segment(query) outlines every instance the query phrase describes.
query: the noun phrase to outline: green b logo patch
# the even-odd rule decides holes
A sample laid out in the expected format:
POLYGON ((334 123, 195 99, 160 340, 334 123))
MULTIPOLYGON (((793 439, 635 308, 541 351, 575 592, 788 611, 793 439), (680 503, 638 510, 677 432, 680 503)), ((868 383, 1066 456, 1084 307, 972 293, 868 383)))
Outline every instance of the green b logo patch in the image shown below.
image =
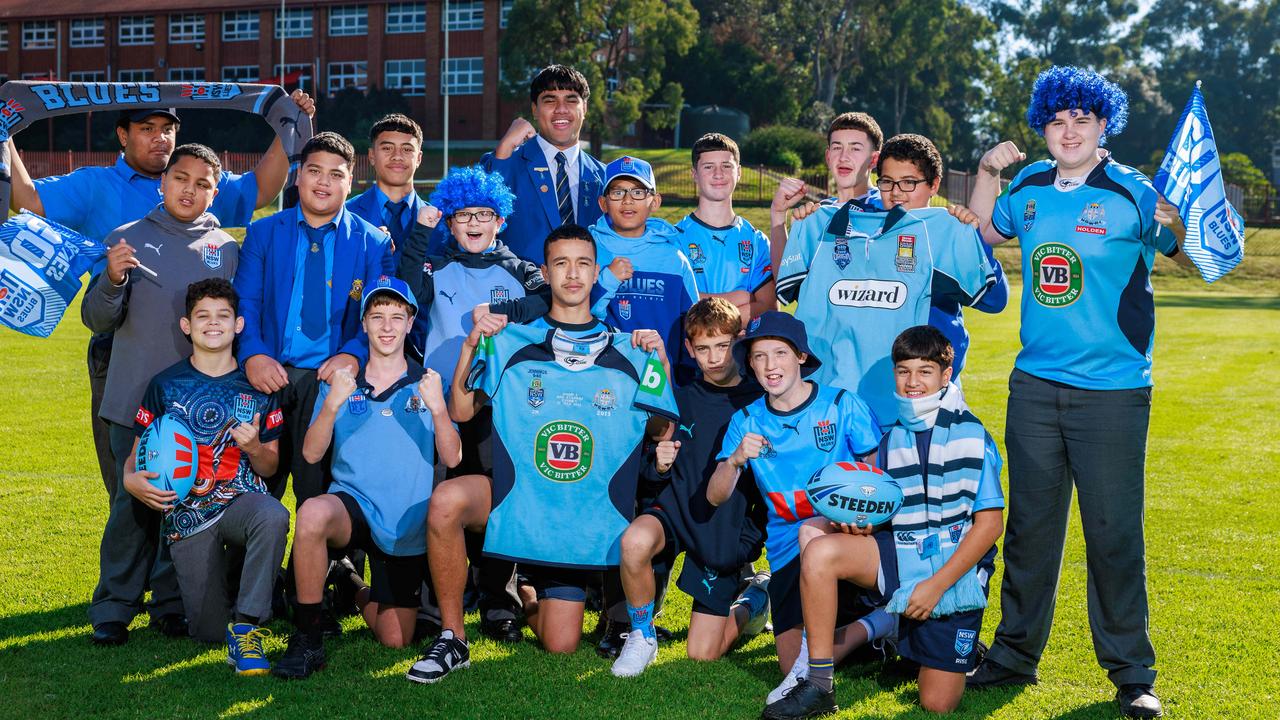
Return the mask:
POLYGON ((642 392, 660 397, 666 389, 668 382, 667 375, 661 361, 654 357, 650 357, 643 367, 638 389, 642 392))
POLYGON ((591 469, 593 450, 593 441, 590 431, 583 425, 570 421, 554 421, 541 426, 535 437, 535 466, 542 476, 555 482, 577 482, 586 476, 591 469))
POLYGON ((1031 256, 1032 293, 1039 304, 1049 307, 1061 307, 1071 304, 1079 298, 1083 289, 1083 267, 1079 255, 1069 246, 1059 243, 1046 243, 1035 248, 1031 256))

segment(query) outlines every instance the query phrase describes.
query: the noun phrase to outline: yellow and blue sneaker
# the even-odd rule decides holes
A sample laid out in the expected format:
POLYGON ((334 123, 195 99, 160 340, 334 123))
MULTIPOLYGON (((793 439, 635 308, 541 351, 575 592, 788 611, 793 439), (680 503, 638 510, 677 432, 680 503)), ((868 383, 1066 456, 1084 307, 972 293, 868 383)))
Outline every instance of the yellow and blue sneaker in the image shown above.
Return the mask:
POLYGON ((227 663, 233 667, 237 675, 246 676, 267 675, 270 670, 270 664, 264 654, 263 639, 271 634, 271 630, 248 623, 228 623, 226 636, 228 649, 227 663))

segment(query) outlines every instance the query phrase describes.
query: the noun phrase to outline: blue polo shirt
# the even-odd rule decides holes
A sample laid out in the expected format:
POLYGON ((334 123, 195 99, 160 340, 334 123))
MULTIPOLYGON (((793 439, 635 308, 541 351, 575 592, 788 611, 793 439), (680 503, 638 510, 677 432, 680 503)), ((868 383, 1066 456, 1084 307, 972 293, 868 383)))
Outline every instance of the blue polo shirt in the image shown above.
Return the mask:
MULTIPOLYGON (((104 241, 111 231, 125 224, 142 218, 161 202, 160 179, 140 174, 126 163, 122 153, 111 167, 81 167, 68 174, 43 178, 34 182, 45 211, 45 217, 99 241, 104 241)), ((218 184, 218 193, 210 210, 223 227, 245 226, 251 221, 259 190, 254 172, 239 175, 223 171, 218 184)))
MULTIPOLYGON (((290 298, 281 363, 302 368, 318 368, 330 355, 329 335, 331 324, 325 323, 325 332, 318 338, 310 338, 302 331, 301 314, 305 281, 305 262, 312 242, 319 242, 324 256, 326 278, 332 278, 337 224, 344 209, 332 220, 320 228, 309 227, 299 205, 295 209, 297 227, 294 274, 294 281, 290 298)), ((331 317, 331 292, 326 292, 324 296, 326 318, 331 317)))

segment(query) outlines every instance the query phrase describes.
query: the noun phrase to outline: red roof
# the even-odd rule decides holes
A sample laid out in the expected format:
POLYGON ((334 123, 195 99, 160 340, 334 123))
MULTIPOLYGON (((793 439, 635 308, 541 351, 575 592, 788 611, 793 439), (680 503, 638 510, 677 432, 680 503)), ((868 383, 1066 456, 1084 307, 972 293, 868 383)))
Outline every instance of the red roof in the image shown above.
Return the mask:
MULTIPOLYGON (((115 16, 126 15, 163 15, 175 12, 216 12, 226 10, 278 10, 280 3, 266 0, 115 0, 105 6, 101 0, 60 0, 52 4, 47 0, 0 0, 0 19, 9 20, 115 16)), ((305 3, 292 0, 285 5, 287 9, 327 5, 350 4, 350 0, 311 0, 305 3)))

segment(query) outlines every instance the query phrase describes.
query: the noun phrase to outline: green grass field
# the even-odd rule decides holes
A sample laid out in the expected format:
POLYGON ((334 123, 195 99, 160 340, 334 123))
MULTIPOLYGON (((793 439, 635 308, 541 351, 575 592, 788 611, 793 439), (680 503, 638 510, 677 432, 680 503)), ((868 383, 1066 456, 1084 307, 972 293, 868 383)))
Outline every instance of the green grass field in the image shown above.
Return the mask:
MULTIPOLYGON (((617 681, 587 645, 572 657, 549 657, 529 640, 515 648, 475 639, 471 667, 437 686, 415 686, 402 678, 417 652, 380 648, 358 619, 347 619, 343 638, 328 642, 329 668, 303 683, 233 676, 224 663, 225 648, 164 639, 137 620, 128 646, 102 649, 91 646, 85 609, 97 577, 97 549, 108 506, 90 447, 84 355, 86 336, 75 306, 52 338, 40 340, 0 331, 0 407, 0 423, 0 553, 0 717, 294 718, 331 717, 548 718, 746 718, 758 716, 765 695, 780 677, 769 636, 759 636, 717 663, 695 663, 683 657, 689 598, 673 588, 662 621, 678 635, 644 677, 617 681)), ((1280 487, 1280 400, 1272 387, 1280 354, 1280 286, 1274 272, 1252 271, 1208 287, 1162 268, 1157 277, 1156 393, 1149 445, 1147 508, 1148 578, 1160 693, 1170 718, 1274 718, 1280 697, 1280 648, 1275 629, 1280 598, 1280 531, 1274 499, 1280 487)), ((1053 635, 1035 688, 967 694, 957 717, 1027 718, 1115 718, 1111 687, 1093 658, 1086 616, 1084 549, 1078 521, 1071 524, 1053 635)), ((1017 347, 1017 302, 1002 316, 969 315, 974 345, 965 378, 968 400, 998 440, 1003 434, 1006 381, 1017 347)), ((844 718, 920 718, 912 679, 855 665, 837 671, 837 696, 844 718)), ((290 626, 277 621, 267 650, 278 657, 290 626)), ((998 618, 998 592, 981 636, 988 641, 998 618)), ((471 636, 480 637, 472 615, 471 636)))

